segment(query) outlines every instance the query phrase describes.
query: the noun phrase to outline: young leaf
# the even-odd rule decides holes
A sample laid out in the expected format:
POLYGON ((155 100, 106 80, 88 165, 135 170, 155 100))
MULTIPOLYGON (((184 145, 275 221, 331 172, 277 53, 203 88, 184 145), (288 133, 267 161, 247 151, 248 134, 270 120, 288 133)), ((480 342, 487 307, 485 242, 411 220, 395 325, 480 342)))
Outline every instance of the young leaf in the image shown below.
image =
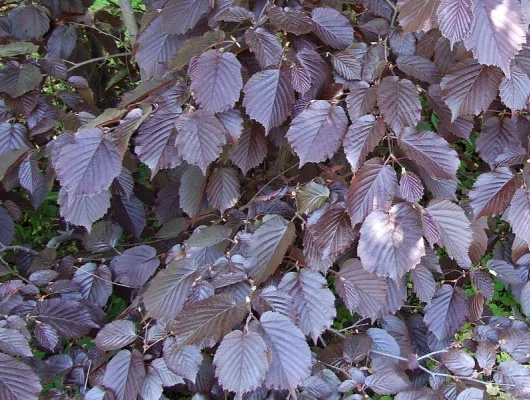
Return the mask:
POLYGON ((324 205, 330 195, 330 191, 328 187, 324 185, 314 182, 310 182, 303 186, 300 190, 296 192, 296 197, 299 214, 309 214, 324 205))
POLYGON ((137 338, 136 329, 134 322, 127 320, 116 320, 104 326, 102 330, 98 334, 95 339, 96 346, 102 350, 118 350, 132 343, 137 338))
POLYGON ((335 300, 333 293, 328 289, 326 280, 318 273, 306 268, 301 270, 299 274, 292 272, 285 275, 278 286, 278 289, 288 293, 292 298, 299 315, 299 321, 298 325, 301 331, 312 338, 316 344, 319 335, 332 325, 334 317, 336 317, 335 300))
POLYGON ((473 372, 475 365, 475 360, 464 351, 460 349, 451 349, 447 352, 442 354, 442 361, 448 369, 452 371, 454 374, 462 376, 471 376, 473 372))
POLYGON ((210 50, 202 54, 198 59, 190 75, 192 80, 191 89, 197 102, 206 110, 210 112, 219 112, 224 111, 234 106, 235 102, 239 99, 243 84, 241 73, 241 66, 239 62, 233 54, 229 52, 220 53, 215 50, 210 50))
POLYGON ((221 342, 215 354, 214 361, 216 368, 215 373, 224 389, 235 392, 238 396, 258 388, 263 383, 270 361, 269 351, 265 343, 259 334, 255 332, 242 333, 239 329, 226 335, 221 342))
POLYGON ((266 312, 261 316, 258 331, 271 353, 271 359, 269 368, 265 380, 265 384, 268 388, 293 390, 310 374, 311 360, 311 353, 303 334, 288 318, 280 314, 273 312, 266 312))
POLYGON ((451 285, 445 284, 439 288, 430 304, 425 307, 425 315, 424 319, 425 323, 429 329, 439 340, 443 340, 452 337, 460 328, 465 321, 466 317, 469 313, 466 295, 461 288, 457 287, 453 288, 451 285))
POLYGON ((424 188, 422 183, 420 179, 414 174, 410 172, 405 171, 402 175, 400 181, 399 187, 400 191, 400 196, 404 199, 410 202, 417 202, 423 197, 424 193, 424 188))
POLYGON ((346 195, 346 206, 353 226, 364 221, 364 220, 372 211, 377 210, 388 211, 391 207, 393 198, 396 192, 397 186, 397 176, 394 170, 391 166, 383 164, 382 160, 377 157, 366 162, 357 172, 351 182, 351 185, 346 195))
POLYGON ((270 69, 255 74, 249 79, 244 88, 245 95, 243 100, 243 104, 249 116, 263 125, 267 134, 270 129, 280 125, 291 115, 291 106, 294 102, 294 92, 292 88, 288 74, 284 70, 278 69, 270 69))
POLYGON ((272 274, 281 263, 288 248, 292 243, 295 232, 295 227, 292 221, 288 223, 284 218, 277 216, 270 216, 252 235, 247 252, 249 256, 246 260, 246 264, 249 268, 248 272, 250 277, 254 279, 255 284, 262 282, 272 274))
POLYGON ((326 101, 315 101, 305 110, 294 119, 286 135, 286 137, 300 159, 300 167, 308 162, 321 162, 333 156, 339 148, 346 132, 347 126, 347 118, 344 110, 340 107, 331 105, 326 101))
POLYGON ((419 215, 416 210, 406 203, 401 203, 392 207, 389 213, 377 210, 372 212, 366 219, 361 227, 358 251, 363 267, 381 277, 389 277, 397 281, 407 272, 416 266, 425 254, 425 247, 421 232, 421 224, 419 215))
POLYGON ((150 246, 144 245, 140 245, 125 250, 116 260, 115 269, 116 281, 129 286, 135 287, 139 287, 145 284, 147 281, 154 273, 160 264, 160 261, 156 254, 156 249, 150 246))
POLYGON ((120 350, 110 361, 106 368, 102 383, 106 387, 112 390, 116 396, 116 400, 136 400, 146 374, 142 355, 139 351, 135 350, 131 352, 127 350, 120 350))

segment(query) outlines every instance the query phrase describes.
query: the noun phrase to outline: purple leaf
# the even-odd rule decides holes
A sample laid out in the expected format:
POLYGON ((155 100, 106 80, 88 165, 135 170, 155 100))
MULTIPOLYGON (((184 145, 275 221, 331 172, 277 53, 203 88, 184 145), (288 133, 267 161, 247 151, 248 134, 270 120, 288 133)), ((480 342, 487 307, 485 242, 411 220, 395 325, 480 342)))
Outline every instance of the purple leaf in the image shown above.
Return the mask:
POLYGON ((33 355, 31 350, 29 346, 28 339, 21 333, 17 329, 4 328, 0 328, 0 350, 5 353, 14 356, 30 357, 33 355))
POLYGON ((438 26, 437 19, 437 10, 441 0, 399 0, 397 3, 397 7, 399 11, 398 18, 400 25, 402 26, 405 33, 409 32, 424 31, 426 32, 438 26))
POLYGON ((448 369, 456 375, 465 376, 470 376, 474 373, 475 362, 473 358, 464 351, 460 349, 451 349, 442 355, 442 361, 448 369))
POLYGON ((375 105, 376 101, 377 88, 374 86, 371 87, 367 82, 361 81, 353 82, 350 88, 350 92, 346 98, 347 108, 350 118, 353 122, 360 117, 369 113, 375 105))
POLYGON ((8 61, 0 71, 0 92, 3 92, 14 98, 18 97, 38 87, 42 79, 42 75, 38 67, 32 64, 28 63, 20 65, 20 64, 14 61, 8 61))
POLYGON ((506 151, 517 150, 520 145, 520 139, 517 127, 516 119, 505 117, 501 119, 497 117, 490 117, 485 122, 481 133, 476 142, 476 148, 482 159, 488 163, 493 170, 496 166, 497 157, 506 151))
POLYGON ((135 350, 131 352, 127 350, 121 350, 112 358, 108 364, 103 377, 103 385, 113 391, 117 400, 136 400, 146 374, 142 355, 139 351, 135 350))
POLYGON ((396 63, 399 69, 405 73, 415 78, 430 84, 437 84, 440 80, 440 75, 437 67, 435 63, 425 58, 417 56, 401 56, 397 58, 396 63))
POLYGON ((235 103, 239 98, 243 83, 241 75, 241 66, 239 62, 233 54, 229 52, 220 53, 215 50, 211 50, 204 53, 199 57, 191 74, 191 89, 197 102, 206 110, 210 112, 221 112, 233 107, 235 103))
POLYGON ((526 189, 520 188, 516 190, 516 191, 511 201, 510 207, 506 214, 506 221, 510 223, 512 230, 519 238, 524 240, 530 246, 530 191, 526 189))
POLYGON ((114 269, 116 277, 116 281, 132 287, 140 287, 145 284, 154 273, 160 264, 160 260, 158 259, 156 249, 150 246, 144 245, 140 245, 125 250, 122 254, 117 257, 114 269))
POLYGON ((309 105, 309 107, 294 119, 286 135, 286 137, 300 159, 300 167, 308 162, 321 162, 333 156, 339 148, 346 132, 347 126, 347 118, 344 110, 340 107, 331 105, 326 101, 315 101, 309 105))
POLYGON ((377 97, 378 105, 385 121, 392 129, 396 133, 400 132, 405 127, 415 127, 420 120, 421 116, 421 105, 418 91, 412 82, 408 80, 401 80, 396 76, 383 78, 377 90, 377 97))
POLYGON ((246 30, 244 35, 245 41, 249 47, 250 51, 253 52, 261 67, 264 69, 270 66, 278 67, 280 63, 282 55, 282 46, 276 37, 265 29, 261 27, 256 27, 258 28, 246 30))
POLYGON ((240 183, 235 171, 230 168, 220 168, 213 173, 210 178, 206 190, 208 203, 219 210, 223 214, 228 209, 232 208, 237 202, 240 196, 240 183))
POLYGON ((92 302, 100 307, 104 307, 108 300, 112 292, 112 275, 110 270, 107 266, 103 264, 98 267, 95 263, 87 263, 77 269, 72 280, 74 282, 78 283, 81 289, 81 293, 84 298, 92 302))
POLYGON ((271 128, 279 126, 290 116, 291 110, 291 106, 294 102, 294 92, 287 72, 280 69, 270 69, 255 74, 249 79, 244 88, 245 95, 243 100, 243 104, 250 118, 260 122, 264 127, 267 134, 271 128))
POLYGON ((324 205, 328 199, 330 195, 330 191, 328 187, 314 182, 309 182, 309 183, 300 188, 300 190, 296 192, 296 198, 297 202, 298 210, 300 214, 309 214, 324 205))
POLYGON ((400 196, 404 199, 410 202, 417 202, 423 197, 424 193, 424 187, 420 179, 414 174, 410 172, 405 171, 402 175, 400 181, 399 187, 400 191, 400 196))
POLYGON ((472 29, 474 21, 473 0, 442 0, 438 9, 438 19, 442 34, 450 40, 452 45, 468 37, 472 29))
POLYGON ((314 8, 312 13, 313 27, 313 31, 322 42, 336 49, 344 49, 353 43, 353 28, 350 22, 346 17, 336 10, 331 8, 314 8))
POLYGON ((419 215, 413 207, 405 203, 401 203, 392 207, 389 213, 377 210, 372 212, 366 219, 361 227, 358 253, 365 269, 382 277, 389 277, 395 280, 399 279, 407 272, 416 266, 425 254, 424 242, 421 233, 421 223, 419 215))
POLYGON ((322 249, 323 255, 335 258, 349 247, 355 238, 355 234, 348 217, 344 203, 341 202, 328 205, 314 226, 313 236, 315 244, 322 249))
POLYGON ((247 174, 249 170, 257 166, 263 162, 267 152, 267 144, 264 131, 261 125, 253 124, 249 127, 245 127, 243 133, 239 139, 236 146, 231 153, 230 158, 234 164, 240 168, 245 175, 247 174))
POLYGON ((162 21, 162 29, 170 34, 183 34, 195 26, 200 19, 210 11, 210 2, 207 0, 168 0, 161 11, 162 21))
POLYGON ((387 369, 389 370, 378 371, 366 378, 365 384, 377 394, 386 395, 394 394, 407 389, 411 387, 411 382, 405 372, 392 368, 387 369))
POLYGON ((5 208, 0 206, 0 225, 2 228, 0 231, 0 244, 3 246, 8 246, 13 239, 15 232, 15 226, 14 222, 5 208))
POLYGON ((38 400, 42 387, 38 377, 36 376, 31 367, 5 354, 0 354, 0 396, 5 399, 22 400, 38 400))
POLYGON ((132 343, 137 338, 136 329, 134 322, 127 320, 116 320, 104 326, 102 330, 100 330, 95 339, 96 346, 102 350, 118 350, 132 343))
POLYGON ((254 332, 243 333, 242 331, 237 330, 230 333, 224 337, 215 354, 214 361, 214 365, 216 365, 216 375, 225 390, 232 391, 239 395, 257 389, 263 382, 270 362, 269 357, 269 351, 260 335, 254 332))
POLYGON ((302 8, 297 9, 286 7, 284 8, 273 6, 268 9, 267 14, 272 24, 283 31, 290 32, 296 35, 300 35, 308 33, 312 31, 312 19, 306 14, 302 8))
POLYGON ((435 295, 430 304, 425 307, 425 315, 424 319, 425 323, 431 332, 434 333, 439 340, 450 338, 457 332, 465 321, 466 317, 469 313, 466 295, 461 288, 457 287, 454 288, 448 284, 444 284, 438 290, 435 295))
POLYGON ((226 135, 223 126, 214 114, 202 109, 196 111, 181 115, 177 124, 177 132, 176 143, 180 156, 190 164, 199 166, 204 174, 206 174, 207 166, 217 158, 221 152, 222 145, 226 144, 226 135))
POLYGON ((37 303, 38 320, 49 325, 57 331, 62 336, 68 338, 80 338, 88 334, 90 329, 100 327, 92 321, 91 316, 86 308, 82 306, 79 302, 73 300, 61 298, 55 298, 42 301, 37 303))
POLYGON ((107 190, 102 191, 98 194, 92 196, 88 195, 80 195, 71 197, 66 191, 63 185, 59 193, 59 196, 57 201, 60 206, 60 212, 62 217, 67 221, 74 225, 85 227, 89 232, 93 223, 105 215, 110 206, 110 192, 107 190))
POLYGON ((169 370, 176 374, 193 382, 195 382, 198 371, 200 366, 203 361, 203 357, 200 350, 197 346, 188 345, 184 346, 179 346, 174 338, 165 339, 163 351, 164 355, 164 360, 169 370))
POLYGON ((56 25, 48 39, 47 45, 48 53, 53 56, 57 57, 61 59, 68 59, 74 49, 76 45, 77 40, 77 36, 76 27, 72 25, 56 25))
POLYGON ((27 138, 28 134, 27 130, 25 126, 17 123, 13 124, 6 122, 2 122, 4 123, 0 123, 0 155, 9 152, 10 150, 27 149, 31 149, 31 144, 27 138))

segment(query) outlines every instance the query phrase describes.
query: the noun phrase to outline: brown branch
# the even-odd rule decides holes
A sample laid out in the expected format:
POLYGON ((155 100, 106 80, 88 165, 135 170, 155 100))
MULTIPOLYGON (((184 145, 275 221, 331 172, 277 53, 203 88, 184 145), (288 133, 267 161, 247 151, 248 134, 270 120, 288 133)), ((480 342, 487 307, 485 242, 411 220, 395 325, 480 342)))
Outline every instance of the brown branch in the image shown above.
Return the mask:
POLYGON ((120 6, 123 18, 124 24, 129 34, 129 38, 132 48, 136 43, 138 32, 138 27, 132 6, 131 1, 129 0, 120 0, 120 6))

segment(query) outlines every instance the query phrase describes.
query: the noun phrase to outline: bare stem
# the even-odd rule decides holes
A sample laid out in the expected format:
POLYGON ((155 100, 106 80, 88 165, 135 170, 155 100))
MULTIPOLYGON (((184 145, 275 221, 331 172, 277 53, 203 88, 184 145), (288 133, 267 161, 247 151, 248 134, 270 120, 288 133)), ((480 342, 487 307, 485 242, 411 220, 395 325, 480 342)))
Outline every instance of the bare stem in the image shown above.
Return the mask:
POLYGON ((136 43, 138 32, 138 27, 132 6, 131 1, 129 0, 120 0, 120 6, 123 18, 124 24, 129 34, 129 39, 132 46, 134 46, 136 43))
POLYGON ((104 56, 91 59, 78 63, 75 64, 67 70, 69 72, 85 65, 101 61, 106 61, 113 58, 123 57, 127 57, 132 55, 132 53, 130 52, 126 52, 122 53, 119 53, 107 56, 104 56))

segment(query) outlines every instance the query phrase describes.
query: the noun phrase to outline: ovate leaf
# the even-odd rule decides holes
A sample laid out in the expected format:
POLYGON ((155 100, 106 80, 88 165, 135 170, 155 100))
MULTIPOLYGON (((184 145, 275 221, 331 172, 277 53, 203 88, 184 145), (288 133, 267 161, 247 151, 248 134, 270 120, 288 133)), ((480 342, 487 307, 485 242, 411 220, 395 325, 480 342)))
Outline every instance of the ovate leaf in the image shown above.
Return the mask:
POLYGON ((436 224, 439 231, 439 239, 437 243, 444 247, 450 257, 459 263, 462 267, 467 268, 471 267, 471 261, 468 254, 470 246, 472 242, 472 232, 469 221, 461 207, 447 200, 443 200, 435 199, 430 202, 426 210, 436 224))
POLYGON ((520 238, 523 239, 530 247, 530 191, 519 187, 515 193, 512 199, 509 209, 506 214, 506 219, 510 224, 514 233, 520 238))
POLYGON ((415 174, 405 171, 402 175, 400 181, 399 187, 400 191, 400 196, 404 199, 411 202, 416 202, 420 200, 424 194, 424 188, 422 183, 420 179, 415 174))
POLYGON ((425 58, 417 56, 409 56, 407 55, 398 57, 396 61, 398 68, 407 74, 415 78, 428 83, 433 84, 438 83, 440 79, 440 75, 437 67, 435 63, 425 58))
POLYGON ((31 350, 29 346, 28 339, 21 333, 18 330, 9 328, 0 328, 0 350, 5 353, 14 356, 30 357, 33 355, 31 350))
POLYGON ((112 358, 108 364, 103 377, 103 385, 113 391, 117 400, 136 400, 146 374, 142 355, 139 351, 135 350, 131 352, 127 350, 121 350, 112 358))
POLYGON ((394 170, 391 166, 383 164, 382 160, 377 157, 366 162, 357 172, 351 182, 351 185, 346 195, 346 206, 353 226, 364 221, 364 220, 372 211, 377 210, 388 211, 392 205, 392 201, 397 189, 397 176, 394 170))
POLYGON ((257 284, 263 281, 272 274, 281 263, 284 255, 294 238, 295 228, 293 222, 288 222, 283 218, 279 216, 272 216, 263 223, 252 235, 249 245, 248 254, 249 256, 245 262, 248 267, 249 275, 257 284))
POLYGON ((456 375, 465 376, 471 376, 475 365, 474 359, 461 349, 451 349, 442 355, 442 360, 446 367, 450 370, 456 375))
POLYGON ((472 189, 469 194, 471 207, 472 207, 475 220, 483 216, 492 216, 502 214, 509 205, 517 186, 517 180, 508 167, 501 167, 489 173, 481 174, 475 182, 472 189))
POLYGON ((504 71, 507 77, 510 77, 510 63, 522 46, 526 41, 527 24, 523 20, 522 8, 520 2, 516 0, 475 0, 473 10, 475 19, 471 33, 464 41, 466 48, 473 51, 473 54, 479 63, 498 66, 504 71), (491 40, 484 41, 485 36, 491 40))
POLYGON ((336 315, 335 302, 335 297, 327 286, 325 278, 320 274, 304 267, 299 273, 292 272, 284 275, 277 289, 287 292, 292 298, 299 315, 299 321, 298 325, 302 332, 312 338, 315 343, 321 333, 331 326, 336 315))
POLYGON ((299 191, 296 192, 296 196, 298 208, 298 212, 301 214, 309 214, 320 207, 325 204, 330 195, 330 191, 328 187, 324 185, 317 183, 313 182, 309 182, 309 183, 301 187, 299 191))
POLYGON ((243 83, 241 73, 241 65, 232 52, 226 52, 220 53, 215 50, 211 50, 202 54, 197 60, 191 73, 191 89, 197 102, 206 110, 212 112, 217 112, 224 111, 232 107, 239 98, 243 83))
POLYGON ((452 115, 452 123, 458 116, 477 114, 486 109, 497 96, 498 89, 502 79, 502 73, 498 68, 491 66, 479 64, 473 58, 467 58, 454 66, 442 79, 441 84, 442 91, 441 94, 451 111, 452 115))
POLYGON ((139 287, 146 283, 148 279, 152 276, 160 264, 160 261, 157 256, 156 251, 153 247, 145 245, 140 245, 125 250, 116 260, 115 269, 116 281, 129 286, 135 287, 139 287))
POLYGON ((93 196, 86 195, 70 196, 66 191, 64 186, 60 189, 57 202, 60 206, 60 212, 62 217, 68 222, 74 225, 83 226, 90 232, 91 227, 93 223, 104 216, 110 206, 110 190, 105 190, 93 196))
POLYGON ((504 77, 500 86, 500 95, 502 100, 505 105, 513 110, 521 110, 525 108, 528 102, 528 99, 530 95, 530 77, 518 65, 514 65, 514 60, 511 67, 511 73, 510 77, 504 77))
POLYGON ((452 45, 466 38, 471 32, 474 20, 473 0, 442 0, 438 9, 438 20, 442 34, 450 40, 452 45))
POLYGON ((37 400, 42 389, 42 387, 38 377, 36 376, 31 367, 5 354, 0 353, 0 397, 7 399, 20 400, 37 400))
POLYGON ((176 374, 193 382, 195 382, 198 371, 203 361, 203 356, 199 348, 191 345, 179 346, 175 339, 170 337, 165 340, 163 349, 164 355, 164 360, 169 370, 176 374))
POLYGON ((243 333, 242 331, 236 330, 225 336, 221 342, 215 354, 214 361, 214 365, 216 365, 216 375, 225 390, 232 391, 239 395, 253 390, 260 386, 264 381, 266 372, 270 362, 270 356, 266 344, 258 333, 254 332, 243 333))
POLYGON ((435 293, 436 287, 436 282, 434 279, 432 272, 422 265, 418 265, 410 271, 410 277, 412 281, 414 291, 417 297, 423 302, 429 303, 432 299, 435 293))
POLYGON ((190 164, 199 166, 205 175, 208 165, 212 162, 217 159, 221 151, 222 147, 226 142, 226 136, 224 128, 220 121, 211 113, 202 109, 181 115, 177 124, 177 132, 176 142, 180 156, 190 164))
POLYGON ((397 133, 401 131, 404 127, 415 127, 421 117, 421 105, 418 91, 412 82, 406 79, 402 80, 395 76, 383 78, 377 90, 377 99, 379 107, 386 123, 397 133))
POLYGON ((251 52, 253 52, 261 67, 264 68, 271 66, 277 67, 280 63, 282 55, 282 46, 275 36, 262 27, 256 27, 258 28, 246 30, 244 36, 245 40, 248 45, 251 52))
POLYGON ((288 318, 280 314, 273 312, 266 312, 261 317, 258 332, 262 337, 271 353, 271 362, 267 373, 265 382, 266 386, 272 389, 282 389, 293 390, 310 374, 311 358, 311 353, 303 334, 288 318))
POLYGON ((335 279, 335 287, 339 295, 345 303, 348 309, 359 314, 363 317, 375 318, 380 310, 386 303, 386 298, 388 286, 386 280, 378 277, 364 269, 361 263, 358 259, 351 259, 344 262, 341 266, 340 270, 335 279))
POLYGON ((107 266, 103 264, 98 267, 95 263, 87 263, 77 269, 72 280, 80 285, 82 296, 100 307, 104 307, 108 300, 112 292, 112 275, 110 270, 107 266))
POLYGON ((144 294, 144 301, 147 312, 146 317, 165 320, 169 320, 175 317, 183 307, 185 301, 190 287, 197 275, 197 268, 192 260, 188 259, 172 261, 168 266, 157 274, 144 294))
POLYGON ((230 168, 220 168, 213 173, 209 180, 206 190, 208 201, 210 205, 218 209, 223 214, 228 209, 233 207, 237 202, 240 196, 240 183, 235 171, 230 168))
POLYGON ((207 0, 169 0, 161 11, 162 19, 162 26, 164 31, 173 34, 183 34, 195 26, 200 19, 210 10, 210 2, 207 0))
POLYGON ((92 128, 83 130, 76 134, 73 139, 62 149, 56 166, 57 174, 59 180, 68 193, 69 198, 69 202, 73 202, 74 196, 84 195, 93 196, 109 188, 112 182, 119 174, 121 170, 121 158, 119 152, 111 142, 105 137, 99 129, 92 128))
POLYGON ((405 128, 398 137, 398 144, 409 158, 421 165, 433 178, 442 179, 456 179, 456 174, 459 164, 458 154, 445 140, 435 133, 430 131, 418 131, 413 128, 405 128))
POLYGON ((73 300, 62 298, 55 298, 37 302, 38 319, 54 328, 60 335, 66 338, 80 338, 87 335, 91 328, 98 328, 98 325, 92 321, 90 313, 78 302, 73 300))
POLYGON ((0 92, 6 93, 13 98, 16 98, 38 87, 42 79, 42 75, 38 67, 35 65, 28 63, 20 65, 20 64, 14 61, 8 61, 0 71, 0 92))
POLYGON ((465 321, 466 317, 469 313, 467 298, 463 290, 458 287, 453 288, 451 285, 445 284, 439 288, 430 304, 425 307, 425 314, 424 321, 430 331, 434 333, 439 340, 443 340, 452 337, 460 328, 465 321))
POLYGON ((363 116, 354 121, 350 126, 344 139, 344 151, 354 173, 356 172, 363 163, 369 153, 372 152, 383 138, 386 132, 384 121, 380 118, 377 118, 372 115, 366 115, 368 116, 363 116))
POLYGON ((96 346, 102 350, 118 350, 131 343, 137 338, 135 322, 127 320, 116 320, 106 325, 97 335, 95 341, 96 346))
POLYGON ((424 242, 421 233, 421 223, 419 215, 413 207, 405 203, 401 203, 392 207, 389 213, 377 210, 372 212, 366 219, 361 228, 358 252, 364 267, 369 271, 383 277, 388 277, 397 280, 407 272, 416 266, 425 254, 424 242))
POLYGON ((328 101, 315 101, 305 110, 294 119, 286 135, 291 145, 300 159, 300 167, 308 162, 320 162, 332 157, 339 148, 346 132, 348 121, 345 113, 342 107, 330 105, 328 101))
POLYGON ((301 9, 282 8, 277 6, 273 6, 268 9, 268 15, 272 24, 284 31, 290 32, 299 35, 311 32, 312 28, 312 19, 301 9))
POLYGON ((437 28, 437 18, 436 14, 441 0, 399 0, 397 6, 399 11, 398 18, 400 25, 402 26, 405 33, 420 31, 424 31, 426 32, 433 28, 437 28))
POLYGON ((315 243, 322 251, 324 256, 336 257, 350 246, 354 239, 354 231, 349 220, 344 203, 340 202, 328 205, 314 226, 314 239, 315 243))
POLYGON ((322 42, 336 49, 344 49, 353 43, 353 28, 349 20, 343 15, 335 9, 318 7, 313 9, 312 15, 313 25, 313 31, 322 42))
POLYGON ((246 127, 238 141, 236 146, 232 151, 230 157, 233 163, 239 167, 245 175, 252 168, 257 167, 265 158, 267 151, 267 143, 263 128, 257 124, 252 124, 252 127, 246 127))
POLYGON ((291 113, 291 106, 294 102, 294 94, 289 77, 285 71, 280 69, 270 69, 255 74, 249 79, 244 88, 245 95, 243 100, 243 104, 249 116, 263 125, 267 133, 272 128, 278 126, 284 122, 291 113))
POLYGON ((409 388, 411 384, 410 380, 404 371, 394 369, 378 371, 366 378, 365 384, 377 394, 386 395, 394 394, 401 391, 409 388))

